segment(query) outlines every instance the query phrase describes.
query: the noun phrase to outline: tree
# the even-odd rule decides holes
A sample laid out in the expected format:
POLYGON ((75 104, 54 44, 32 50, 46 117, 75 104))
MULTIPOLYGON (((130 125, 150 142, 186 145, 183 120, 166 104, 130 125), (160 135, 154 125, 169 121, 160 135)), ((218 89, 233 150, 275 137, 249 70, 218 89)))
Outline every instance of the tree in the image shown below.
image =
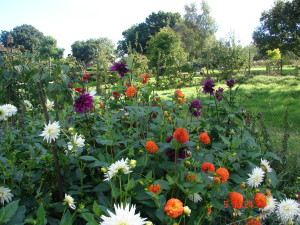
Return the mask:
POLYGON ((7 47, 7 36, 12 33, 10 33, 10 32, 5 30, 1 30, 0 39, 0 44, 1 42, 3 46, 7 47))
POLYGON ((240 45, 236 45, 234 37, 230 37, 229 40, 218 41, 212 49, 212 57, 213 61, 211 62, 214 68, 219 70, 225 79, 227 79, 234 74, 235 74, 242 68, 243 68, 246 63, 247 59, 246 55, 243 54, 243 49, 240 45))
POLYGON ((31 25, 23 24, 25 25, 18 26, 16 27, 10 32, 14 39, 14 44, 18 46, 21 45, 27 50, 31 52, 38 49, 40 45, 40 42, 44 37, 43 33, 41 32, 31 25))
POLYGON ((123 53, 129 53, 129 49, 132 49, 139 53, 145 54, 146 44, 150 39, 150 36, 156 34, 161 28, 168 27, 173 28, 177 22, 181 21, 181 16, 179 13, 175 13, 159 11, 158 13, 153 13, 146 18, 144 22, 133 26, 123 32, 122 34, 125 40, 119 41, 118 46, 118 50, 123 53))
POLYGON ((41 40, 39 49, 38 49, 40 57, 45 59, 49 57, 56 59, 58 59, 62 58, 64 50, 65 49, 59 48, 57 46, 57 42, 53 37, 49 36, 46 36, 41 40))
POLYGON ((176 25, 174 28, 175 31, 180 34, 183 44, 185 51, 189 53, 189 61, 193 61, 195 59, 203 58, 203 54, 208 51, 213 44, 215 40, 215 33, 217 29, 214 19, 210 16, 210 10, 209 6, 206 1, 203 0, 201 3, 201 12, 199 15, 197 7, 195 3, 189 5, 185 5, 185 11, 184 20, 176 25))
POLYGON ((254 41, 260 50, 261 54, 266 54, 267 50, 279 48, 282 53, 289 51, 293 52, 295 55, 300 56, 300 0, 294 0, 285 2, 281 0, 276 2, 274 7, 268 11, 263 12, 260 19, 261 25, 254 31, 253 36, 254 41))
POLYGON ((72 51, 72 55, 78 60, 83 62, 86 63, 90 62, 90 61, 98 58, 100 52, 101 55, 102 53, 106 55, 110 54, 114 54, 114 47, 115 49, 114 43, 110 40, 106 38, 100 38, 98 39, 90 39, 86 41, 78 41, 74 42, 71 46, 72 51))

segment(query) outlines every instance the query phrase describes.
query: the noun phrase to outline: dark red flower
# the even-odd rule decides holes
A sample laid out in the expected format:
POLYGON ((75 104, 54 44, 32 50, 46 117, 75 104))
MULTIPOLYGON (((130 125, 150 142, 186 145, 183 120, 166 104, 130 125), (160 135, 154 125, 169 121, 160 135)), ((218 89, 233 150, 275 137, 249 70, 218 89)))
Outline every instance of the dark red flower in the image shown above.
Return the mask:
POLYGON ((112 94, 115 99, 119 99, 120 98, 120 94, 117 92, 112 92, 112 94))
POLYGON ((78 99, 75 100, 75 104, 72 106, 74 107, 76 112, 79 113, 83 113, 88 111, 92 109, 93 109, 93 105, 94 99, 93 101, 93 96, 92 96, 88 94, 81 94, 78 99))
POLYGON ((86 75, 82 77, 82 79, 83 81, 89 78, 90 76, 91 75, 87 74, 86 75))
POLYGON ((85 93, 85 90, 81 88, 75 88, 75 92, 76 91, 80 93, 85 93))
POLYGON ((122 79, 126 73, 130 72, 130 70, 126 68, 128 65, 122 62, 120 63, 115 62, 113 66, 110 67, 110 70, 117 71, 119 74, 122 79))

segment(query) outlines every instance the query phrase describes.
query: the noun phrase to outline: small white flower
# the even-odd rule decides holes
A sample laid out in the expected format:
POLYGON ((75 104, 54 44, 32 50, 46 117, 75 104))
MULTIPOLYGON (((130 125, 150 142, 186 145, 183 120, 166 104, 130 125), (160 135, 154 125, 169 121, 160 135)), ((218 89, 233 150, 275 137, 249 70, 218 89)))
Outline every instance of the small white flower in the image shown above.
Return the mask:
POLYGON ((300 214, 300 204, 298 203, 293 199, 284 199, 286 200, 282 200, 278 205, 276 213, 278 217, 283 223, 287 223, 288 221, 292 221, 294 218, 295 217, 300 214))
POLYGON ((8 104, 6 104, 2 106, 6 111, 6 117, 10 117, 16 114, 18 110, 17 109, 14 105, 8 104))
POLYGON ((101 218, 104 221, 99 223, 101 224, 99 225, 144 225, 146 224, 145 220, 147 219, 141 217, 140 214, 141 213, 135 214, 136 207, 133 204, 130 209, 129 203, 128 205, 127 203, 124 209, 123 207, 116 205, 114 205, 115 213, 114 215, 112 212, 108 211, 109 217, 102 215, 101 218))
POLYGON ((197 193, 195 193, 188 196, 188 198, 192 201, 196 203, 201 202, 202 201, 202 197, 197 193))
POLYGON ((46 101, 46 106, 47 110, 51 111, 52 109, 53 111, 54 105, 54 101, 50 101, 48 98, 46 101))
POLYGON ((76 208, 74 200, 70 195, 65 194, 65 198, 64 201, 68 204, 71 209, 75 210, 76 208))
POLYGON ((0 121, 5 119, 7 114, 7 111, 5 107, 1 106, 0 107, 0 121))
POLYGON ((271 196, 267 196, 266 199, 267 197, 267 205, 263 208, 258 209, 261 211, 260 216, 262 220, 264 220, 273 213, 277 205, 277 200, 275 199, 271 196))
POLYGON ((57 139, 59 134, 60 134, 60 126, 58 121, 54 121, 53 123, 49 122, 49 123, 47 126, 46 123, 43 131, 42 134, 38 135, 40 136, 43 136, 47 141, 49 143, 53 140, 57 139))
POLYGON ((249 175, 248 182, 247 180, 248 185, 252 187, 252 188, 256 188, 257 187, 262 183, 265 173, 261 168, 257 167, 253 169, 252 174, 247 174, 249 175))
POLYGON ((233 214, 234 217, 237 217, 242 215, 243 213, 238 209, 234 209, 233 214))
POLYGON ((185 214, 189 216, 191 213, 191 209, 187 206, 185 206, 183 207, 184 211, 184 215, 185 214))
POLYGON ((106 178, 103 180, 108 181, 111 179, 120 172, 124 174, 128 174, 131 173, 129 163, 129 161, 126 157, 125 161, 124 159, 122 159, 112 164, 108 167, 108 169, 107 173, 104 174, 106 178))
POLYGON ((26 109, 31 109, 33 107, 31 103, 27 100, 25 100, 23 101, 26 107, 26 109))
POLYGON ((72 141, 67 143, 68 147, 68 150, 71 151, 74 149, 72 148, 80 147, 81 147, 81 148, 85 146, 84 142, 85 142, 84 136, 80 134, 79 136, 77 133, 73 136, 72 136, 71 140, 72 141))
POLYGON ((9 193, 12 191, 8 188, 2 187, 0 187, 0 200, 2 204, 3 205, 6 200, 7 204, 9 202, 12 200, 13 194, 9 193))
POLYGON ((272 168, 270 166, 268 161, 263 159, 261 159, 261 168, 266 172, 272 172, 272 168))
POLYGON ((93 97, 95 96, 97 92, 94 90, 90 91, 89 90, 88 94, 93 97))

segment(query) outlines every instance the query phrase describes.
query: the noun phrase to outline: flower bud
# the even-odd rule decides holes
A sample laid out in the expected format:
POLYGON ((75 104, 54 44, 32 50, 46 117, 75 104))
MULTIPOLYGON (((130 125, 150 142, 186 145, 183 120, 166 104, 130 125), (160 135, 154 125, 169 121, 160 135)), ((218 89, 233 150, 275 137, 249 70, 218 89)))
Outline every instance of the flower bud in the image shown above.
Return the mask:
POLYGON ((168 121, 171 122, 172 122, 172 118, 170 117, 168 117, 168 121))
POLYGON ((191 164, 190 161, 185 161, 185 164, 188 166, 191 164))
POLYGON ((271 184, 273 182, 271 181, 273 180, 269 179, 267 180, 268 184, 271 184))
POLYGON ((247 188, 246 187, 245 183, 244 182, 240 184, 240 187, 243 189, 247 188))
POLYGON ((184 206, 183 210, 184 208, 184 213, 189 216, 191 214, 191 210, 188 206, 184 206))
POLYGON ((103 167, 101 168, 101 172, 106 173, 107 171, 107 169, 103 167))
POLYGON ((139 182, 141 183, 139 184, 144 185, 144 182, 142 181, 139 182))
POLYGON ((129 165, 133 168, 137 167, 136 166, 136 160, 130 160, 130 161, 129 165))
POLYGON ((259 193, 261 191, 259 189, 255 189, 255 193, 259 193))
POLYGON ((232 128, 229 133, 230 135, 234 135, 235 133, 235 132, 232 128))
POLYGON ((215 184, 219 184, 221 181, 219 177, 215 177, 214 176, 213 181, 215 184))
POLYGON ((72 128, 71 126, 69 129, 68 127, 68 132, 72 133, 74 130, 73 126, 72 128))
POLYGON ((232 157, 233 157, 237 155, 236 153, 232 153, 232 157))
POLYGON ((165 117, 169 117, 169 116, 167 111, 164 111, 164 115, 165 117))
POLYGON ((101 107, 103 107, 104 106, 102 102, 100 100, 99 105, 101 107))
POLYGON ((199 151, 200 150, 200 146, 197 146, 196 149, 196 151, 199 151))
POLYGON ((98 113, 98 114, 101 118, 102 116, 102 114, 100 110, 98 113))

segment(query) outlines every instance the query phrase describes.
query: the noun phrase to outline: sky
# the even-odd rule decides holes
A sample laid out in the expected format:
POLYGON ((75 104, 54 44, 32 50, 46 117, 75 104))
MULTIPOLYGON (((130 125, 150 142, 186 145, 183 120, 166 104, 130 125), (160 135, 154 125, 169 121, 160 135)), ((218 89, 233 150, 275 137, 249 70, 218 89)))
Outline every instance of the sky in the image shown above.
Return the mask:
MULTIPOLYGON (((0 30, 5 30, 10 31, 15 27, 24 24, 29 24, 35 27, 45 35, 54 37, 57 41, 58 46, 65 49, 64 55, 71 53, 71 46, 76 40, 83 41, 93 38, 102 38, 106 37, 110 39, 117 45, 118 40, 123 40, 122 32, 134 25, 143 22, 153 12, 163 11, 168 12, 179 12, 183 17, 184 13, 184 5, 195 2, 200 10, 200 0, 114 0, 0 0, 0 30)), ((274 0, 206 0, 211 9, 211 16, 215 19, 218 29, 216 35, 218 39, 224 38, 228 37, 229 33, 234 33, 237 40, 243 45, 251 44, 252 38, 252 34, 256 27, 260 24, 259 20, 262 12, 271 8, 274 4, 274 0)))

